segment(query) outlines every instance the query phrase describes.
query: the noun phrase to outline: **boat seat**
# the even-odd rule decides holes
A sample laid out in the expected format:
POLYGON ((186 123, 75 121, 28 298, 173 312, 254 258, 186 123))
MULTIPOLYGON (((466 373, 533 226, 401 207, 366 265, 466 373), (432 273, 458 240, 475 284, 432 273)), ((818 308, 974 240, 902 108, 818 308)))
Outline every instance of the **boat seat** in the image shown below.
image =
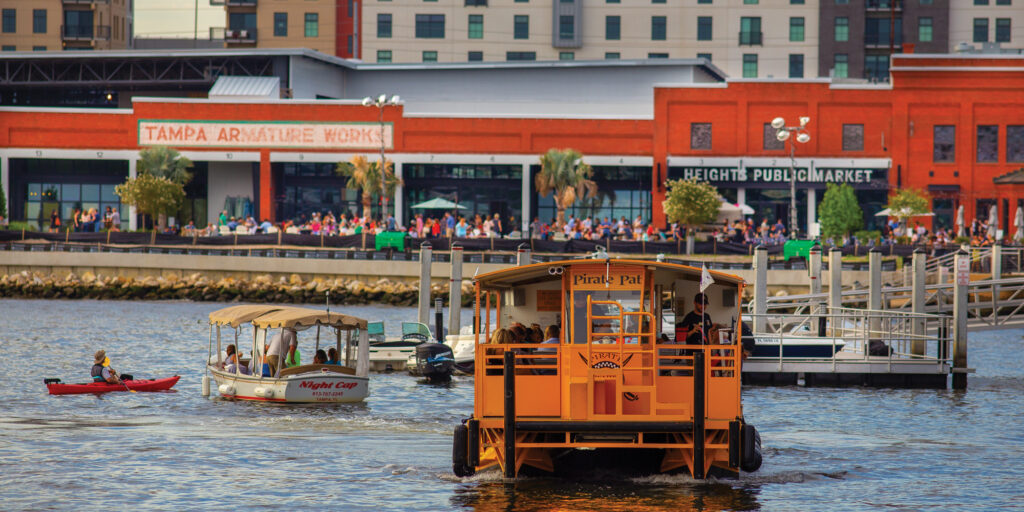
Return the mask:
POLYGON ((308 364, 282 369, 279 374, 279 377, 282 377, 304 373, 315 372, 329 372, 351 375, 355 375, 355 370, 349 367, 339 365, 327 364, 308 364))

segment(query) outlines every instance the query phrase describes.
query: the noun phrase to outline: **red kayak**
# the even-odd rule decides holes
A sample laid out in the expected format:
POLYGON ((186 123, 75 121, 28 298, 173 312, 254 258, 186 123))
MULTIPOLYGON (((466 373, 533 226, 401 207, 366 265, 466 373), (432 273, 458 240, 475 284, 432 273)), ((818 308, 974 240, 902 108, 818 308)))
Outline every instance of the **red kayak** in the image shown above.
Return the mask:
POLYGON ((168 378, 145 380, 127 380, 122 384, 112 384, 103 382, 72 384, 61 383, 58 379, 44 379, 50 395, 85 394, 98 394, 110 392, 125 391, 131 390, 144 392, 165 391, 171 389, 181 377, 176 375, 168 378))

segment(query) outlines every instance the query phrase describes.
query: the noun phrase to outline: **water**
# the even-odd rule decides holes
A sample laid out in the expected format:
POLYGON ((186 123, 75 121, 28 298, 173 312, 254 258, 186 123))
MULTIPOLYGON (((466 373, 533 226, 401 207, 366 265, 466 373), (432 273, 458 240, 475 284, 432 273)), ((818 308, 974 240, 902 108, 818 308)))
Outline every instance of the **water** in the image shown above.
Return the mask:
MULTIPOLYGON (((604 471, 585 481, 533 477, 508 484, 494 471, 459 480, 450 473, 452 427, 471 412, 472 378, 456 378, 451 387, 433 387, 402 374, 372 376, 370 397, 363 405, 289 406, 229 402, 199 395, 208 338, 205 316, 218 305, 198 303, 0 300, 0 408, 0 508, 7 510, 95 510, 103 508, 142 510, 255 509, 340 510, 627 510, 700 509, 705 510, 1024 509, 1020 464, 1024 459, 1024 331, 981 332, 971 336, 970 364, 977 369, 968 391, 769 388, 744 389, 745 417, 762 431, 766 459, 760 471, 735 481, 696 482, 685 476, 631 477, 604 471), (85 381, 96 349, 105 348, 115 368, 141 377, 182 375, 176 392, 49 397, 41 381, 45 377, 85 381)), ((415 316, 414 309, 365 306, 344 309, 353 315, 388 321, 391 328, 415 316)))

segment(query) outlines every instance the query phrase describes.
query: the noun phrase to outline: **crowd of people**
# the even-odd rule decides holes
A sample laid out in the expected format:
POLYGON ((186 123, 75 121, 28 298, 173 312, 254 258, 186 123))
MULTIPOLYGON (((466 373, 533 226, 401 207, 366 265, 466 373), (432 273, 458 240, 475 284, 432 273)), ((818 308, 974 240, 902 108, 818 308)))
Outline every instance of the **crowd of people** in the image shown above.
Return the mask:
POLYGON ((101 217, 96 207, 85 210, 77 207, 73 209, 71 216, 67 221, 69 223, 65 226, 60 214, 59 209, 55 209, 51 212, 49 222, 49 232, 54 233, 69 229, 74 232, 99 232, 104 230, 113 231, 120 231, 121 219, 119 210, 107 206, 101 217))

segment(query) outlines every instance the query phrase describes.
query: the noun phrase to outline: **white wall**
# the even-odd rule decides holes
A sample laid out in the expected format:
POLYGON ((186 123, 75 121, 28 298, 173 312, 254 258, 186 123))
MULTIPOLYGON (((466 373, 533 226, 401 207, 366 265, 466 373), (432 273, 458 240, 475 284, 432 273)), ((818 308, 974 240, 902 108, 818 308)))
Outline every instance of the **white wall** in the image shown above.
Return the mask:
POLYGON ((227 196, 248 197, 253 201, 253 175, 251 162, 209 162, 208 173, 208 222, 216 223, 219 215, 224 207, 224 201, 227 196))

